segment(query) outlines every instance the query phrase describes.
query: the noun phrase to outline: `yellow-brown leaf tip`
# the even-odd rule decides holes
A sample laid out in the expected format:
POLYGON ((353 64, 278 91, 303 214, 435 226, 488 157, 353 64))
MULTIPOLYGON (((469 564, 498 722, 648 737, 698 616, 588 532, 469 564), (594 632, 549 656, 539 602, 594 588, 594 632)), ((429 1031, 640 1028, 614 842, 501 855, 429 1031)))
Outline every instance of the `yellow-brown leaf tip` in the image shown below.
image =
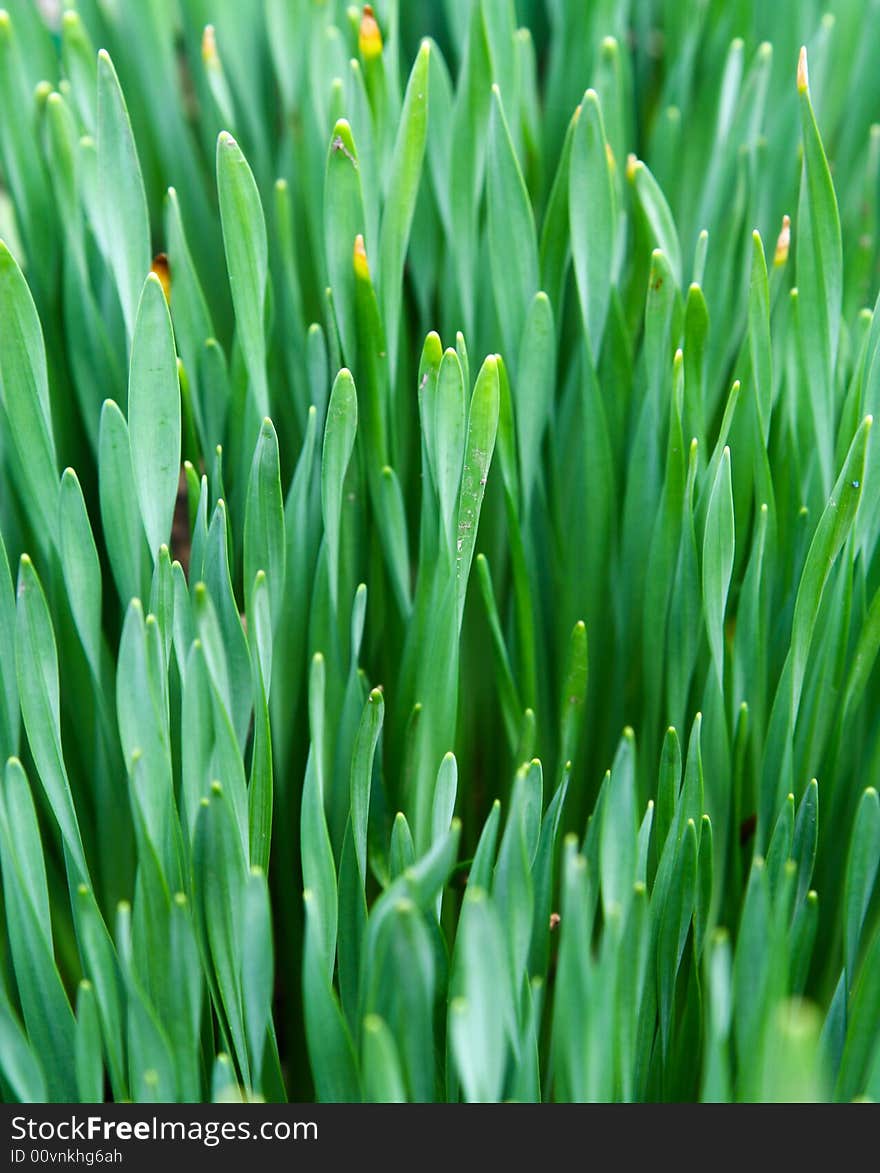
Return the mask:
POLYGON ((799 93, 807 93, 809 84, 808 77, 807 51, 805 46, 801 46, 797 69, 797 87, 799 93))
POLYGON ((171 272, 167 254, 160 252, 153 259, 151 266, 151 272, 157 276, 161 284, 166 301, 170 304, 171 290, 171 272))
POLYGON ((216 44, 215 30, 213 24, 207 24, 203 31, 201 46, 202 59, 206 67, 213 68, 218 66, 219 60, 216 44))
POLYGON ((782 226, 778 237, 774 255, 774 267, 778 267, 784 265, 788 260, 790 244, 790 218, 787 214, 783 216, 782 226))
POLYGON ((373 60, 382 55, 383 45, 382 36, 371 5, 365 5, 359 29, 358 46, 361 57, 365 62, 373 60))
POLYGON ((370 281, 370 271, 364 241, 363 235, 358 234, 354 242, 353 261, 354 269, 356 278, 363 281, 370 281))

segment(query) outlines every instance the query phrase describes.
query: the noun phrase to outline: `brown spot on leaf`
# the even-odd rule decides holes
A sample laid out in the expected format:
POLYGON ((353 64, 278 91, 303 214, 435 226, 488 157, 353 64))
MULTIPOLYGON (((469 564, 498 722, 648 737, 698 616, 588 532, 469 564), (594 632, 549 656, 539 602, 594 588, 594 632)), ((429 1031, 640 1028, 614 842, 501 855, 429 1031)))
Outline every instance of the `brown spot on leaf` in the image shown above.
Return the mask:
POLYGON ((757 823, 757 817, 756 813, 752 813, 741 822, 739 830, 739 835, 740 845, 743 846, 749 841, 756 831, 757 823))
POLYGON ((191 540, 188 498, 188 488, 185 470, 181 468, 172 526, 170 545, 170 551, 172 559, 179 561, 188 580, 191 551, 191 540))
POLYGON ((160 252, 154 257, 151 267, 151 271, 158 277, 163 289, 166 300, 170 305, 171 293, 171 274, 169 261, 167 256, 164 252, 160 252))

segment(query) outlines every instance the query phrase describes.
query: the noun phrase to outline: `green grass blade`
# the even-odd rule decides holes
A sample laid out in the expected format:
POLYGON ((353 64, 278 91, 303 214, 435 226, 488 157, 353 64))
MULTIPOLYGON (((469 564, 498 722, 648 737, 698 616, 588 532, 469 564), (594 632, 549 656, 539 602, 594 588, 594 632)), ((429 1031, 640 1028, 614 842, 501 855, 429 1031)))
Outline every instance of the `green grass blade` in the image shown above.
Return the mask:
POLYGON ((150 271, 151 257, 149 219, 141 169, 128 111, 116 71, 108 53, 102 49, 98 54, 97 89, 97 170, 98 196, 101 219, 100 238, 106 250, 106 260, 113 273, 129 339, 133 338, 137 309, 144 281, 150 271))
POLYGON ((506 353, 511 356, 517 353, 527 309, 539 287, 537 238, 534 217, 504 111, 500 89, 496 84, 493 88, 487 152, 487 214, 489 255, 495 301, 506 353))
POLYGON ((157 560, 159 547, 169 542, 180 473, 181 429, 181 408, 176 353, 168 305, 159 279, 152 272, 145 281, 138 305, 131 350, 128 414, 132 467, 142 519, 153 558, 157 560))
POLYGON ((266 345, 264 324, 268 270, 268 250, 265 219, 254 176, 237 142, 225 131, 218 136, 216 160, 217 181, 224 247, 239 341, 245 357, 254 411, 259 420, 270 414, 269 393, 266 372, 266 345))
POLYGON ((423 41, 417 54, 407 86, 388 176, 387 197, 383 214, 379 243, 380 287, 382 298, 382 313, 393 381, 396 365, 400 319, 403 266, 420 184, 428 128, 429 110, 430 42, 423 41))

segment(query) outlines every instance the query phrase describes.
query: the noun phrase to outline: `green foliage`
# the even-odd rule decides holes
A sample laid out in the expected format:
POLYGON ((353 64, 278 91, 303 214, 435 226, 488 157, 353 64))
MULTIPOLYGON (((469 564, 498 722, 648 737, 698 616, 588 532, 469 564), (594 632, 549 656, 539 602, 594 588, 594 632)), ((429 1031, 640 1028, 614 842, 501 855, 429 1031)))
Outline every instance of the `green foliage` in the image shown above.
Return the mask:
POLYGON ((880 186, 878 5, 769 5, 381 0, 372 9, 281 0, 258 5, 74 0, 52 28, 22 3, 0 14, 0 1087, 3 1100, 764 1100, 880 1098, 880 557, 880 450, 871 434, 880 391, 880 186))

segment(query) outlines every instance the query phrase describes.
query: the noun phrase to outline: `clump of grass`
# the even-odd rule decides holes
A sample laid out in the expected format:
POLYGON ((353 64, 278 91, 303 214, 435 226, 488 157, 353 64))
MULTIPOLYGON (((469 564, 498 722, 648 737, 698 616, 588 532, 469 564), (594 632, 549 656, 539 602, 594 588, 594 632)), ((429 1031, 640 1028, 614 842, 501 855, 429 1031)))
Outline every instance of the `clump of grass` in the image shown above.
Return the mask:
POLYGON ((880 83, 859 7, 686 4, 376 4, 106 4, 79 0, 51 30, 25 1, 0 14, 0 716, 3 947, 0 953, 0 1085, 4 1099, 649 1100, 848 1099, 880 1096, 880 834, 878 710, 880 471, 870 420, 880 404, 880 315, 864 308, 876 295, 880 83))

